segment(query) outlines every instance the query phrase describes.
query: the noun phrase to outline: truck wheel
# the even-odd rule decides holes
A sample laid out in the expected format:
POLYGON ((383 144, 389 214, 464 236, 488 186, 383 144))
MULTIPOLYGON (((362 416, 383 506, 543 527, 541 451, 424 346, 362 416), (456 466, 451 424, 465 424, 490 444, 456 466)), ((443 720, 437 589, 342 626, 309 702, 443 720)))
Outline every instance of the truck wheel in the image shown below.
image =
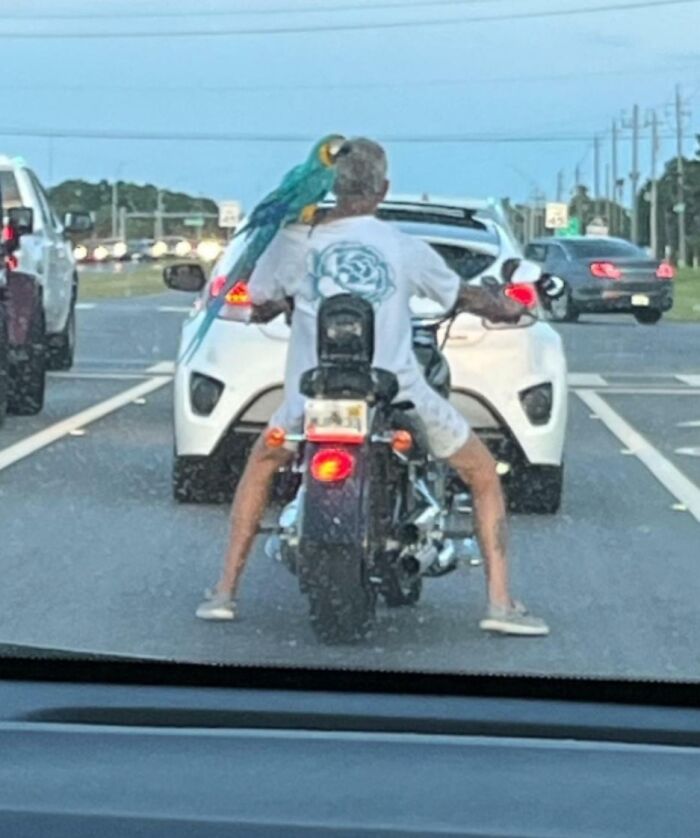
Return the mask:
POLYGON ((7 324, 4 309, 0 303, 0 427, 4 422, 7 409, 9 382, 9 368, 8 361, 9 343, 7 329, 7 324))
POLYGON ((508 510, 516 513, 537 514, 555 514, 560 509, 563 487, 564 466, 538 466, 526 465, 515 471, 507 489, 508 510))
POLYGON ((376 607, 376 594, 363 577, 363 566, 359 555, 347 555, 349 551, 318 544, 305 555, 301 553, 299 567, 300 583, 309 600, 311 626, 318 640, 329 645, 354 643, 365 639, 373 627, 376 607))
POLYGON ((657 309, 651 309, 641 308, 633 311, 633 314, 638 323, 645 325, 653 325, 659 322, 662 317, 662 312, 657 309))
POLYGON ((74 361, 76 337, 76 324, 75 301, 74 296, 68 318, 63 330, 59 333, 50 336, 48 342, 48 369, 53 370, 68 370, 72 368, 74 361))
POLYGON ((34 415, 40 412, 44 405, 46 374, 46 340, 44 314, 42 300, 38 299, 34 308, 28 341, 25 352, 26 356, 24 360, 11 364, 8 406, 8 411, 18 415, 34 415))

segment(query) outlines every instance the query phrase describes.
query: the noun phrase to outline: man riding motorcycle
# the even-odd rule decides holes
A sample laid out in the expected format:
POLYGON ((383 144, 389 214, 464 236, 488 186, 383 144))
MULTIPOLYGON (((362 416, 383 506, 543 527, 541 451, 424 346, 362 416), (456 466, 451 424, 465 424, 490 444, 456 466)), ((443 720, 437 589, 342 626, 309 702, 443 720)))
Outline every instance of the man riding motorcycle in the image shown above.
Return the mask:
MULTIPOLYGON (((292 435, 302 430, 305 401, 298 388, 302 373, 316 365, 317 308, 325 297, 351 292, 371 301, 375 312, 375 366, 395 373, 401 386, 397 401, 411 402, 423 426, 432 455, 448 463, 472 491, 477 536, 485 562, 488 604, 480 626, 483 630, 516 635, 533 636, 549 634, 547 624, 510 598, 506 550, 507 532, 504 498, 494 460, 486 447, 470 429, 462 414, 427 384, 412 348, 410 298, 415 295, 429 298, 445 308, 463 310, 494 320, 517 321, 523 310, 518 303, 480 288, 461 284, 460 278, 426 242, 403 233, 373 215, 389 189, 386 155, 380 145, 361 137, 346 142, 338 158, 335 187, 337 205, 314 226, 290 225, 280 232, 259 261, 248 286, 258 320, 266 320, 283 310, 285 298, 294 298, 294 312, 286 367, 284 401, 270 421, 270 427, 280 427, 292 435)), ((231 532, 222 575, 215 588, 197 609, 197 617, 210 620, 230 620, 236 618, 235 592, 267 504, 273 476, 294 457, 292 450, 268 447, 263 435, 256 443, 237 488, 231 512, 231 532)))

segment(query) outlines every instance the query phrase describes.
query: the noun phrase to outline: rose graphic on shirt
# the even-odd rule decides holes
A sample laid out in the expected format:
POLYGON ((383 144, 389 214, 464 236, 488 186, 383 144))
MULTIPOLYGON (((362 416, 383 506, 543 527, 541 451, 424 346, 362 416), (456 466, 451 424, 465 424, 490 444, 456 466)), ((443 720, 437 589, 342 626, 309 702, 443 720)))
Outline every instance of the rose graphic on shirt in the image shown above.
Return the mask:
POLYGON ((380 252, 370 246, 351 242, 339 242, 328 246, 321 251, 311 251, 309 259, 309 272, 316 297, 326 297, 345 292, 358 295, 373 304, 381 303, 394 292, 395 288, 391 267, 387 263, 380 252))

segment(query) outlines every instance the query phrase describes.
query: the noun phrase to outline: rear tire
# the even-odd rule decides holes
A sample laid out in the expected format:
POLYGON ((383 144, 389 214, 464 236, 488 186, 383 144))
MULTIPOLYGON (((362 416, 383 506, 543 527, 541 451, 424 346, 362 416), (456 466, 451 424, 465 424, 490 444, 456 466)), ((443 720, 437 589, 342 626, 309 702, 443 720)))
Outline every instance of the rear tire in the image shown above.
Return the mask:
POLYGON ((72 368, 74 362, 76 335, 75 296, 72 301, 68 319, 64 328, 61 332, 50 336, 48 342, 48 370, 68 370, 72 368))
POLYGON ((7 329, 7 324, 4 306, 0 300, 0 426, 2 426, 6 417, 9 388, 9 365, 8 361, 9 345, 9 341, 7 329))
POLYGON ((514 513, 536 514, 556 514, 560 509, 563 490, 563 484, 564 466, 535 466, 529 465, 521 468, 514 473, 507 490, 508 509, 514 513))
POLYGON ((657 309, 638 309, 633 311, 633 315, 638 323, 645 325, 653 325, 659 322, 662 317, 662 312, 657 309))
POLYGON ((32 317, 28 342, 26 347, 27 359, 12 364, 10 372, 10 380, 8 404, 8 411, 17 415, 35 415, 41 411, 44 404, 46 376, 46 338, 43 305, 40 297, 36 302, 32 317))
POLYGON ((314 545, 306 558, 302 558, 299 570, 303 577, 300 581, 309 599, 311 626, 318 640, 327 645, 356 643, 365 639, 374 625, 376 605, 376 594, 364 578, 363 563, 360 555, 349 547, 347 552, 354 552, 352 556, 344 555, 345 551, 323 545, 314 545))
POLYGON ((579 312, 575 306, 570 289, 567 285, 561 296, 557 299, 550 302, 550 317, 555 322, 574 322, 578 320, 579 316, 579 312))

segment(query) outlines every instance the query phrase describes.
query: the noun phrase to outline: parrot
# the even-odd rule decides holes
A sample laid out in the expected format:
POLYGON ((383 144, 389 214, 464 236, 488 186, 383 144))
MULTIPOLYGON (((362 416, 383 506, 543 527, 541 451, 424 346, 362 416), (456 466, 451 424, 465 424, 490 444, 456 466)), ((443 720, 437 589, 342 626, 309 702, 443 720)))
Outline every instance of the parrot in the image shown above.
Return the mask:
POLYGON ((234 235, 245 235, 245 247, 233 266, 222 289, 210 302, 200 325, 180 360, 188 361, 193 357, 225 301, 226 296, 236 283, 248 279, 260 258, 279 230, 287 224, 301 220, 305 223, 311 223, 318 203, 332 188, 335 181, 335 163, 346 141, 342 135, 332 134, 324 137, 315 144, 305 162, 294 167, 284 176, 280 185, 255 206, 244 225, 234 235))

